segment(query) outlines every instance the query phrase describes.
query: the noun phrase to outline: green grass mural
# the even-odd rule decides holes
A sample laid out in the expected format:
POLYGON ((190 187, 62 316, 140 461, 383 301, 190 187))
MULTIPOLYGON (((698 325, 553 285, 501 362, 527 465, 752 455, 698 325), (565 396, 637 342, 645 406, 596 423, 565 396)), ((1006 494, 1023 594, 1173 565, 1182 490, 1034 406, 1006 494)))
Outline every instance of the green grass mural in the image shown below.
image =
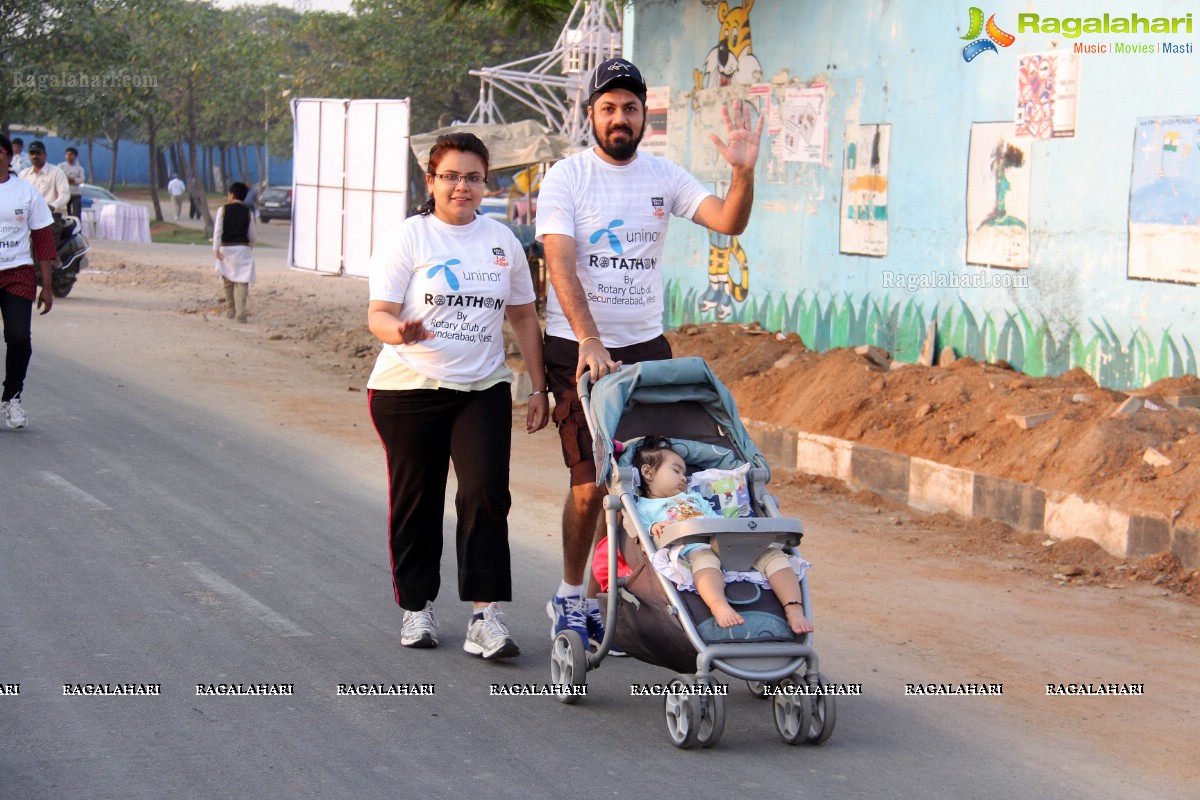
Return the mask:
MULTIPOLYGON (((1165 377, 1197 374, 1196 353, 1186 337, 1173 335, 1169 328, 1157 333, 1136 328, 1123 340, 1108 321, 1089 321, 1086 331, 1070 326, 1056 339, 1047 320, 1033 321, 1022 308, 1011 312, 975 312, 961 301, 940 311, 936 305, 929 309, 910 296, 898 301, 885 294, 882 298, 864 297, 856 302, 851 295, 823 299, 804 289, 789 300, 787 293, 756 293, 734 307, 728 322, 747 323, 757 321, 769 330, 798 333, 805 345, 818 351, 865 344, 877 345, 901 361, 916 362, 930 321, 938 320, 938 348, 953 347, 956 354, 990 362, 1002 359, 1029 376, 1055 376, 1079 366, 1103 386, 1123 390, 1139 388, 1165 377)), ((672 279, 666 282, 664 324, 668 329, 715 320, 715 314, 698 312, 699 291, 672 279)))

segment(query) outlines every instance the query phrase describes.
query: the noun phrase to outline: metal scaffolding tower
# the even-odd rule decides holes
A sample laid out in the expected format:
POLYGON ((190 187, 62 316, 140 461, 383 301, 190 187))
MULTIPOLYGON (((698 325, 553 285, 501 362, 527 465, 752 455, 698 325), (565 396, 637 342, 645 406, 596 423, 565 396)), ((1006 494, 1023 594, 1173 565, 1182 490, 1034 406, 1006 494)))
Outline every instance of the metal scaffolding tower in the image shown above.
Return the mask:
POLYGON ((506 123, 496 103, 497 92, 502 92, 541 114, 551 132, 565 135, 574 146, 588 145, 585 81, 597 65, 608 59, 621 55, 621 31, 619 14, 611 0, 577 0, 553 50, 501 65, 470 71, 471 75, 481 78, 480 98, 468 121, 472 123, 506 123))

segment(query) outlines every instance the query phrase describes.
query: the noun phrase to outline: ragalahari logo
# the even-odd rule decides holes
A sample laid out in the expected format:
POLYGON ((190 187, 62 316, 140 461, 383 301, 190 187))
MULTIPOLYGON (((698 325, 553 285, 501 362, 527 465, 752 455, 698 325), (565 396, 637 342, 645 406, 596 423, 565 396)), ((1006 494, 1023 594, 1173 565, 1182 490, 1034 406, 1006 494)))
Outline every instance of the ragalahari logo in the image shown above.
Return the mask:
POLYGON ((963 48, 963 60, 969 62, 985 51, 998 52, 996 45, 1007 47, 1013 44, 1015 40, 1014 36, 1002 30, 995 24, 995 14, 988 18, 985 27, 983 10, 972 6, 969 10, 970 16, 970 24, 968 33, 960 38, 964 40, 973 40, 963 48), (987 38, 978 38, 986 30, 987 38))

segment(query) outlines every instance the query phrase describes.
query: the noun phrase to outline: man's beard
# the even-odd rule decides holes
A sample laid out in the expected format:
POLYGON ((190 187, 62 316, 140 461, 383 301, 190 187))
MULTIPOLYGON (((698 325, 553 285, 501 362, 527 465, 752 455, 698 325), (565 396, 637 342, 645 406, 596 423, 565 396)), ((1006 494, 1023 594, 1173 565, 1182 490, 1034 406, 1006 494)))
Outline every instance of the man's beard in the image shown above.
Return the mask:
POLYGON ((624 130, 629 137, 627 141, 616 145, 607 137, 601 137, 596 121, 592 119, 593 137, 602 151, 611 158, 617 161, 627 161, 634 156, 646 130, 646 124, 634 137, 631 127, 625 124, 609 127, 607 132, 609 136, 616 130, 624 130))

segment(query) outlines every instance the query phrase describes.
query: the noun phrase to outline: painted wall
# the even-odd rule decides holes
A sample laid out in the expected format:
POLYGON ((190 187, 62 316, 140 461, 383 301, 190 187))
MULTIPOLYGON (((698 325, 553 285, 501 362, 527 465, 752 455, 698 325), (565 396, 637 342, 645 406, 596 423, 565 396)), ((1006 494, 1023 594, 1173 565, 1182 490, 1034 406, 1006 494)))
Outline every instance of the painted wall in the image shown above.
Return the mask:
MULTIPOLYGON (((667 245, 668 326, 725 318, 800 333, 807 346, 821 348, 872 343, 905 360, 916 360, 929 322, 939 322, 938 345, 981 360, 1003 359, 1033 375, 1054 375, 1080 366, 1108 387, 1131 388, 1168 376, 1197 372, 1196 343, 1200 341, 1200 289, 1193 283, 1129 279, 1127 275, 1131 178, 1138 118, 1200 116, 1200 54, 1081 54, 1075 135, 1025 144, 1028 161, 1028 268, 1015 270, 966 264, 968 155, 973 122, 1014 122, 1020 57, 1084 43, 1180 43, 1200 52, 1200 6, 1179 0, 1081 1, 1053 0, 981 9, 1016 40, 964 61, 971 2, 903 3, 886 0, 735 0, 731 3, 638 0, 627 13, 626 54, 641 68, 650 86, 670 86, 666 154, 708 179, 713 148, 701 128, 714 118, 705 105, 713 90, 695 90, 722 37, 722 22, 748 16, 751 53, 778 104, 789 87, 826 86, 825 163, 788 163, 771 153, 777 137, 764 136, 750 228, 734 242, 714 241, 699 227, 677 221, 667 245), (883 257, 839 253, 844 140, 855 125, 891 125, 886 197, 887 251, 883 257), (1050 17, 1193 17, 1191 33, 1062 35, 1018 30, 1017 12, 1050 17), (711 261, 720 272, 729 261, 729 281, 708 278, 711 261), (963 278, 986 283, 960 289, 963 278)), ((1200 250, 1166 252, 1174 266, 1197 268, 1200 250)), ((1186 141, 1171 157, 1200 159, 1200 141, 1186 141)), ((728 96, 746 96, 747 86, 735 75, 728 96)), ((744 24, 738 47, 747 48, 744 24)))

